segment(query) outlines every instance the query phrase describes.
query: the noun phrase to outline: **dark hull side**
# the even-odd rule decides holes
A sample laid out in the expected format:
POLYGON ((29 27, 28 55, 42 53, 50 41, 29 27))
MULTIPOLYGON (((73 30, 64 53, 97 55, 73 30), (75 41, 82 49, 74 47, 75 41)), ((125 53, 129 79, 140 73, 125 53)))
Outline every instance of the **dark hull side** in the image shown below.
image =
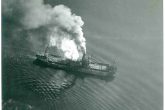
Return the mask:
POLYGON ((35 64, 45 67, 50 67, 56 69, 60 69, 65 71, 71 73, 79 75, 83 75, 96 76, 102 77, 113 76, 111 75, 115 74, 116 70, 115 67, 111 66, 111 70, 109 71, 104 71, 96 70, 88 68, 78 67, 71 67, 67 65, 59 64, 55 62, 51 62, 37 58, 34 62, 35 64))

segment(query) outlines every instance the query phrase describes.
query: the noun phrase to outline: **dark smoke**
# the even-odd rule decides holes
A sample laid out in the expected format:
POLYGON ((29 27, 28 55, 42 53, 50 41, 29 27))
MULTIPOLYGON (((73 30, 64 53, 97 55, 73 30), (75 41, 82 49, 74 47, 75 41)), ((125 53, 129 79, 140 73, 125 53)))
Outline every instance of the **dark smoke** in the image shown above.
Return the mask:
POLYGON ((82 27, 84 23, 81 18, 81 17, 71 13, 71 10, 67 7, 63 5, 59 5, 52 7, 52 6, 48 4, 44 4, 43 0, 12 0, 8 1, 4 0, 2 2, 2 13, 3 19, 2 17, 3 33, 3 38, 4 44, 9 44, 15 45, 19 45, 17 46, 22 47, 24 46, 30 49, 36 50, 40 48, 42 48, 49 44, 49 46, 58 46, 59 49, 63 50, 63 51, 66 56, 66 57, 70 58, 74 57, 77 52, 79 57, 75 59, 77 59, 82 57, 83 52, 86 52, 86 48, 85 39, 83 35, 82 28, 80 27, 82 27), (65 44, 64 39, 69 41, 66 42, 73 42, 72 45, 68 44, 65 44), (68 48, 61 48, 64 47, 68 47, 68 45, 70 45, 69 51, 68 48))

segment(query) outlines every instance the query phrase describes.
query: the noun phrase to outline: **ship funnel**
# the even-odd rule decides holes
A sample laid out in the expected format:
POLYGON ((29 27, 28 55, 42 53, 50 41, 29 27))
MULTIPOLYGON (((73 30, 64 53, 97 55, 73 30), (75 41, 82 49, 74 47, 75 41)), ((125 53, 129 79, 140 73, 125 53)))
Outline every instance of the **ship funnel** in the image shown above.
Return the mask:
POLYGON ((87 53, 83 52, 82 61, 85 61, 86 59, 86 54, 87 53))
POLYGON ((87 59, 85 51, 83 54, 82 61, 82 66, 84 67, 88 67, 89 63, 89 59, 87 59))

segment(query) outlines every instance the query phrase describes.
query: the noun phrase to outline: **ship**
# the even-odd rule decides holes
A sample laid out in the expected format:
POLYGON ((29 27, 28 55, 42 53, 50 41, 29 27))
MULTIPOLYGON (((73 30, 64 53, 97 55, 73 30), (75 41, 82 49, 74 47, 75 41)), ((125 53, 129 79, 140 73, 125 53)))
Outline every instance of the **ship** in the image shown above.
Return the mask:
POLYGON ((82 59, 82 60, 75 61, 70 59, 67 59, 56 54, 50 54, 47 52, 48 48, 48 46, 43 54, 37 54, 36 57, 35 63, 39 64, 40 65, 44 65, 44 66, 52 68, 57 69, 63 70, 67 72, 72 73, 79 75, 84 75, 93 76, 104 77, 111 76, 115 74, 117 69, 112 63, 112 65, 103 63, 101 63, 97 61, 91 56, 88 55, 84 53, 82 59))

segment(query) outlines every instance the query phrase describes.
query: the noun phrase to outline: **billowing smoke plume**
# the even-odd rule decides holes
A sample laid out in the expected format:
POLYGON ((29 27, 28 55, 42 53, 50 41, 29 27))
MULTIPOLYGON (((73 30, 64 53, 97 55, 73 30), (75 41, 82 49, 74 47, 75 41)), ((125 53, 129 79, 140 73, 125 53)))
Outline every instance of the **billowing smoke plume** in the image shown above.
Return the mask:
MULTIPOLYGON (((86 48, 85 39, 83 35, 82 28, 82 27, 84 23, 81 18, 81 17, 74 14, 72 14, 71 10, 67 7, 63 5, 59 5, 52 7, 52 6, 48 4, 44 4, 43 0, 3 0, 2 5, 2 11, 3 15, 8 17, 9 18, 16 19, 15 22, 18 22, 19 26, 21 26, 23 30, 29 30, 29 32, 32 30, 44 28, 47 30, 44 33, 47 41, 47 45, 56 47, 61 50, 66 58, 74 60, 78 60, 82 58, 83 53, 86 52, 86 48)), ((37 38, 34 37, 38 37, 38 34, 32 34, 32 32, 29 34, 32 40, 37 38)))

